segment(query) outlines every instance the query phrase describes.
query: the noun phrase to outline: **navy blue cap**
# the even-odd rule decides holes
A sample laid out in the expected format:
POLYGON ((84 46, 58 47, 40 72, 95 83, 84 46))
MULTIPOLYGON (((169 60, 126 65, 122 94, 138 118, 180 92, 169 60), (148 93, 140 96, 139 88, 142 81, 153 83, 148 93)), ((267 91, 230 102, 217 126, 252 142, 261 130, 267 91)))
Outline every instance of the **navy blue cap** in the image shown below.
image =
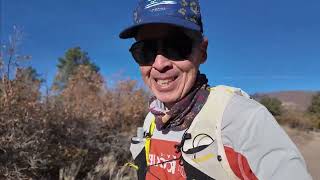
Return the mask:
POLYGON ((134 11, 133 16, 134 24, 121 32, 119 36, 120 38, 125 39, 135 37, 137 30, 141 27, 145 25, 152 24, 167 24, 183 28, 190 30, 196 31, 202 34, 203 30, 200 9, 199 0, 139 0, 137 8, 134 11))

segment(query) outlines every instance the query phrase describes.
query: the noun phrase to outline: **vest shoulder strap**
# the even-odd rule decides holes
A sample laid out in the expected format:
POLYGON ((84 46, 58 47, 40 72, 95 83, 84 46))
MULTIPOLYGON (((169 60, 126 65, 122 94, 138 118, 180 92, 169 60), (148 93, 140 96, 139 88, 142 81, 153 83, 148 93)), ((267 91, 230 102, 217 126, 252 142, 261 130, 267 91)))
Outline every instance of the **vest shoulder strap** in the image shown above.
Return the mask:
MULTIPOLYGON (((233 172, 228 162, 225 152, 221 136, 221 125, 224 111, 230 100, 235 94, 249 98, 250 96, 246 93, 240 89, 232 87, 220 85, 210 88, 210 94, 206 103, 202 108, 187 131, 187 133, 191 134, 192 139, 185 140, 182 148, 182 155, 184 160, 190 165, 211 177, 215 179, 239 179, 233 172), (195 154, 186 154, 185 152, 190 149, 194 148, 195 143, 199 146, 203 144, 208 144, 212 146, 214 145, 217 146, 217 150, 216 155, 209 147, 204 150, 208 151, 197 157, 196 158, 195 154), (195 139, 194 137, 198 137, 198 136, 204 134, 211 138, 206 138, 204 137, 195 139), (212 143, 212 138, 215 143, 212 143)), ((151 137, 153 134, 155 127, 155 117, 149 115, 148 122, 145 122, 144 128, 147 133, 145 144, 145 152, 147 165, 149 165, 149 160, 148 160, 150 148, 151 137)))
POLYGON ((215 179, 238 179, 236 175, 233 172, 228 162, 225 152, 221 136, 221 125, 224 111, 229 102, 232 97, 236 94, 247 97, 249 97, 249 95, 240 89, 227 86, 217 86, 210 89, 210 94, 206 103, 198 114, 189 128, 187 132, 193 137, 189 140, 185 140, 182 153, 183 157, 189 164, 198 169, 209 176, 215 179), (198 146, 205 145, 209 146, 197 154, 198 158, 195 158, 196 154, 189 155, 183 152, 185 152, 195 147, 195 143, 198 146), (197 138, 198 136, 202 136, 202 138, 197 138), (212 143, 212 139, 214 140, 212 143), (215 170, 211 169, 214 168, 215 170))

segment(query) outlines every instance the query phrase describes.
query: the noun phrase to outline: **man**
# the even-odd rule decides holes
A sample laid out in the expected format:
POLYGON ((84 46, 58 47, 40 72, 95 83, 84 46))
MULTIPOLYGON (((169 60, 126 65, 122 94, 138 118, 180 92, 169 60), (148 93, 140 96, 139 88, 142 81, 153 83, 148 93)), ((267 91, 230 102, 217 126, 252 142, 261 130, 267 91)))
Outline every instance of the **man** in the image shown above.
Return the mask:
POLYGON ((120 33, 120 38, 135 38, 135 42, 130 49, 134 59, 138 63, 144 81, 154 95, 150 101, 150 112, 146 117, 143 129, 144 133, 132 139, 131 150, 135 163, 134 167, 138 170, 138 179, 261 179, 311 179, 306 169, 305 163, 300 153, 266 108, 248 97, 245 93, 238 89, 224 86, 210 88, 205 75, 199 72, 199 66, 205 62, 207 58, 208 39, 204 37, 199 4, 198 0, 140 0, 134 12, 134 25, 126 29, 120 33))

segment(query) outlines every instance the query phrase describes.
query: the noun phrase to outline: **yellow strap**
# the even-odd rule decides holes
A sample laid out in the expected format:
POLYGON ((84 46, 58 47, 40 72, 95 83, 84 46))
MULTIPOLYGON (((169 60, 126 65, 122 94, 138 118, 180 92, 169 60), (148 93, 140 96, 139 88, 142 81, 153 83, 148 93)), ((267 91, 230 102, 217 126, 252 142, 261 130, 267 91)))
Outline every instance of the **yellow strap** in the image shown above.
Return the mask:
POLYGON ((127 163, 123 166, 127 166, 132 168, 136 170, 140 169, 139 168, 138 166, 130 162, 128 163, 127 163))
POLYGON ((154 132, 155 126, 156 128, 155 117, 153 117, 153 118, 150 125, 149 129, 149 133, 147 137, 146 136, 145 149, 146 161, 148 167, 150 165, 149 158, 150 150, 151 138, 154 132))
POLYGON ((206 155, 193 159, 194 162, 198 163, 206 161, 214 157, 214 154, 211 153, 206 155))
POLYGON ((153 118, 149 128, 149 132, 151 136, 153 135, 155 127, 156 127, 155 118, 154 116, 153 118))
POLYGON ((145 149, 146 161, 148 167, 149 165, 149 158, 150 146, 151 138, 147 137, 146 140, 145 145, 145 149))
POLYGON ((133 163, 129 162, 130 163, 127 163, 124 165, 132 168, 136 170, 140 169, 139 168, 138 166, 133 163))

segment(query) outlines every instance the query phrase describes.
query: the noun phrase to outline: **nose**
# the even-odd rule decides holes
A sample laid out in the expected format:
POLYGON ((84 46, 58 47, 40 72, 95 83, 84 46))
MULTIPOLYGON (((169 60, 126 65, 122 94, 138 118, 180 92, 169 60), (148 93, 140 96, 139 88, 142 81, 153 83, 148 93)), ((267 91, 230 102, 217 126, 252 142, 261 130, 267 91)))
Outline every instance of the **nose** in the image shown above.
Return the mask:
POLYGON ((158 53, 152 66, 154 68, 158 71, 161 72, 165 72, 170 69, 172 68, 172 62, 167 58, 163 55, 158 53))

